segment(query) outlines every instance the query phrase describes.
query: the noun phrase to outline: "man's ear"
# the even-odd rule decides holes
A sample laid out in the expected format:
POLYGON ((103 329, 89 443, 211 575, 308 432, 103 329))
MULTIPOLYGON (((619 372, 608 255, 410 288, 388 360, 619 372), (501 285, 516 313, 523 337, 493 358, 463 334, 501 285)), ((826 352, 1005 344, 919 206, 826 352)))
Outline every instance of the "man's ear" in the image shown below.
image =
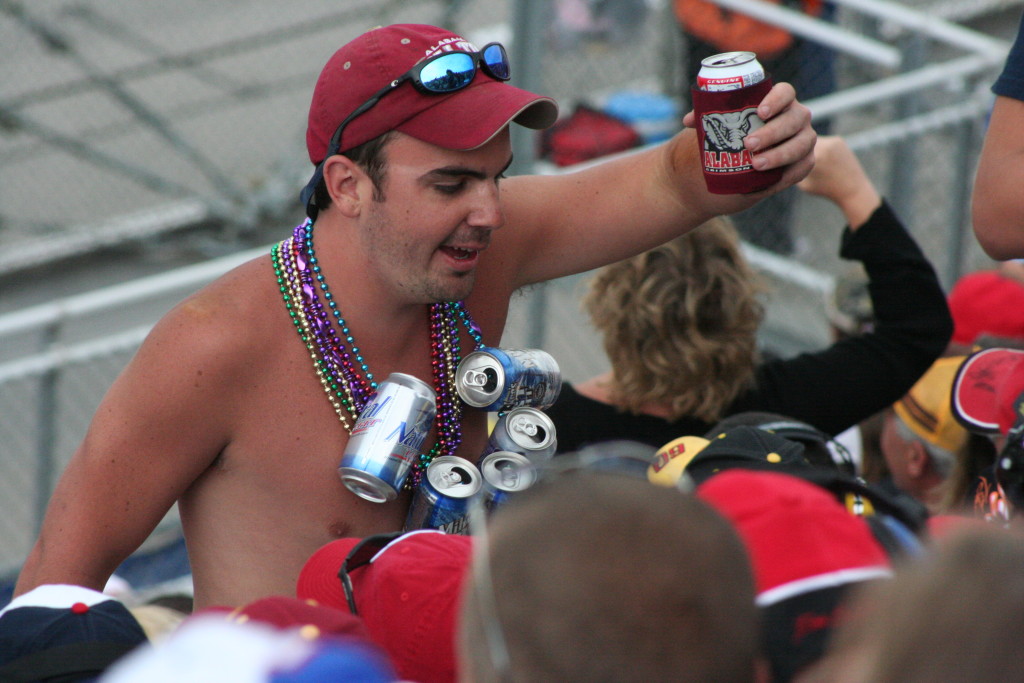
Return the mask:
POLYGON ((913 479, 917 479, 924 475, 929 465, 930 457, 924 445, 919 441, 907 442, 907 451, 906 466, 909 474, 913 479))
POLYGON ((326 189, 331 198, 333 203, 344 216, 355 217, 359 215, 364 204, 372 200, 373 192, 373 184, 369 177, 357 164, 347 157, 339 154, 331 156, 324 162, 323 177, 326 189))

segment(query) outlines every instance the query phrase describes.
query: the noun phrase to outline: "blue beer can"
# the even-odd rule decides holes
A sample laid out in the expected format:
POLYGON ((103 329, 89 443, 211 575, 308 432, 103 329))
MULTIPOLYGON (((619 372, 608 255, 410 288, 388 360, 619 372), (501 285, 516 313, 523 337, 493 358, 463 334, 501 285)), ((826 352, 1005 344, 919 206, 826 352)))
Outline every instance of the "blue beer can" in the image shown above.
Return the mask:
POLYGON ((495 451, 484 457, 480 462, 480 468, 482 479, 481 493, 484 507, 490 512, 506 502, 509 498, 533 485, 537 478, 537 471, 530 459, 522 454, 509 451, 495 451))
POLYGON ((404 530, 429 529, 438 529, 450 534, 469 534, 468 519, 469 500, 481 489, 481 479, 479 471, 475 465, 467 460, 456 456, 441 456, 430 463, 411 503, 404 530))
POLYGON ((342 481, 349 490, 368 501, 382 503, 396 498, 421 451, 423 444, 433 425, 436 413, 436 396, 432 386, 413 376, 402 373, 392 373, 378 388, 377 392, 364 407, 354 425, 338 469, 342 481))
POLYGON ((553 458, 557 448, 555 425, 549 416, 539 409, 530 407, 517 407, 500 416, 491 432, 488 442, 482 454, 484 456, 497 451, 511 451, 527 456, 531 461, 539 462, 553 458))
POLYGON ((558 364, 551 355, 539 349, 507 349, 492 347, 481 347, 463 358, 456 371, 456 390, 460 397, 467 405, 490 411, 503 411, 522 406, 544 409, 553 405, 561 389, 562 379, 558 364))

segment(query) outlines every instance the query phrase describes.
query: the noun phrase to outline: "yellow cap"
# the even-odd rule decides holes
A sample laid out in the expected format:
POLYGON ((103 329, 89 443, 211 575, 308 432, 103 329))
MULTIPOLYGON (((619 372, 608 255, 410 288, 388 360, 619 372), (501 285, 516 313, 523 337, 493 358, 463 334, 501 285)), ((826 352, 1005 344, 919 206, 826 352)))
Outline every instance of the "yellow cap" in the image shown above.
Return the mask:
POLYGON ((675 439, 661 447, 654 456, 653 463, 648 469, 647 474, 649 481, 655 484, 670 487, 675 487, 683 471, 693 457, 708 445, 709 441, 701 437, 693 436, 684 436, 675 439))
POLYGON ((932 444, 951 452, 956 452, 965 445, 969 433, 957 422, 952 411, 951 390, 957 371, 964 360, 965 356, 939 358, 910 390, 907 394, 893 405, 895 412, 911 430, 921 438, 932 444))

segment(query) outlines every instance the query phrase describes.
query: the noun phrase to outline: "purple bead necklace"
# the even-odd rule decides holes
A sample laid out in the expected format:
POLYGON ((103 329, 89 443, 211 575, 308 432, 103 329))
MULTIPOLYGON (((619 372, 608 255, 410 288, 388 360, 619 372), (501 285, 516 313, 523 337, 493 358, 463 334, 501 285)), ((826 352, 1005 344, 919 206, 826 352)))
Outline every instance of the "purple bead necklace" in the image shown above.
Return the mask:
MULTIPOLYGON (((357 417, 378 387, 324 279, 313 245, 313 223, 308 219, 295 228, 292 236, 275 245, 271 251, 275 274, 286 308, 299 335, 310 354, 319 381, 346 431, 350 433, 357 417)), ((461 357, 459 335, 460 324, 466 329, 478 347, 482 345, 481 331, 461 302, 436 302, 430 306, 431 363, 437 406, 435 422, 437 441, 428 453, 422 453, 406 481, 406 487, 412 489, 418 485, 427 466, 436 457, 453 454, 462 441, 461 422, 462 404, 455 390, 455 372, 461 357)))

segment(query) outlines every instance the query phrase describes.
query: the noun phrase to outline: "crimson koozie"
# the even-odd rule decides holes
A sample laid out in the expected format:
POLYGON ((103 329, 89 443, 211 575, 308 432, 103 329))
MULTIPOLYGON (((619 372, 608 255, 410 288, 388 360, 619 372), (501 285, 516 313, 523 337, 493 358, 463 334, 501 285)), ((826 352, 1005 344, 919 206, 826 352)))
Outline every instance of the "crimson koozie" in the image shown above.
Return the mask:
POLYGON ((759 172, 753 168, 750 153, 743 147, 743 139, 750 133, 765 124, 757 115, 757 106, 772 87, 772 78, 767 77, 756 84, 740 89, 724 91, 706 91, 691 87, 692 100, 697 121, 696 128, 703 161, 704 175, 708 191, 715 194, 727 194, 748 193, 764 189, 779 181, 782 174, 782 168, 759 172))

